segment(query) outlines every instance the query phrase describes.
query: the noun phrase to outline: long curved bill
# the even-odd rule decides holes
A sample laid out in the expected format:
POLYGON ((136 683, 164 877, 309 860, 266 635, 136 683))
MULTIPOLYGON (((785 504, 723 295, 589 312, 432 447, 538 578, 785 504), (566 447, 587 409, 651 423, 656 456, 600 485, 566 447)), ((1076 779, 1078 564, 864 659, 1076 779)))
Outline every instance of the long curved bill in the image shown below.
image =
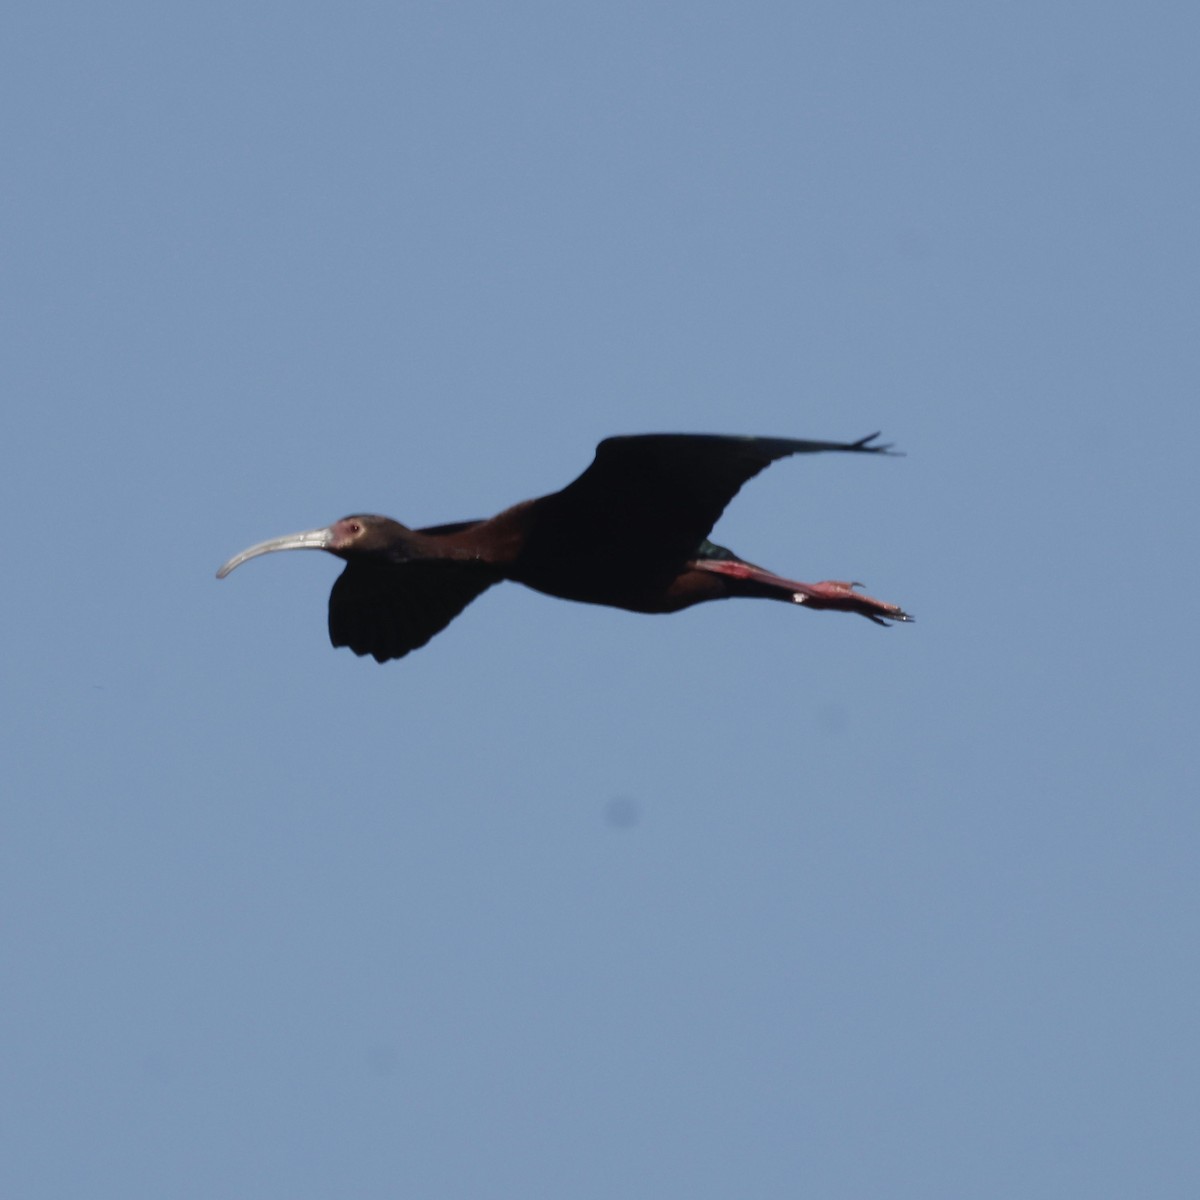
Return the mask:
POLYGON ((240 552, 225 563, 216 573, 217 578, 222 579, 243 563, 255 557, 277 551, 301 549, 329 549, 333 534, 331 528, 327 527, 301 532, 270 539, 254 545, 240 552))

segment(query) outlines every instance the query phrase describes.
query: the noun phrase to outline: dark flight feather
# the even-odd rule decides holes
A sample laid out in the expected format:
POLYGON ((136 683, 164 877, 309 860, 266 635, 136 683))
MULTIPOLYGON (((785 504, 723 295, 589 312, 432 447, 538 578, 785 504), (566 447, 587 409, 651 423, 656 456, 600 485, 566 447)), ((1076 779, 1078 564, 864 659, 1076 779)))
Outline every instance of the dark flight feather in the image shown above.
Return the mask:
POLYGON ((359 656, 370 654, 379 662, 397 659, 422 646, 443 629, 479 595, 502 577, 483 563, 430 560, 397 563, 372 558, 350 561, 334 584, 329 600, 329 633, 333 646, 347 646, 359 656))
POLYGON ((607 580, 620 580, 626 588, 639 579, 651 590, 674 576, 685 562, 694 557, 718 518, 743 485, 775 461, 795 454, 839 451, 889 454, 888 446, 871 444, 877 433, 853 443, 720 435, 650 434, 607 438, 598 445, 593 463, 567 487, 539 501, 531 518, 524 559, 553 565, 565 575, 574 570, 589 588, 603 594, 607 580))

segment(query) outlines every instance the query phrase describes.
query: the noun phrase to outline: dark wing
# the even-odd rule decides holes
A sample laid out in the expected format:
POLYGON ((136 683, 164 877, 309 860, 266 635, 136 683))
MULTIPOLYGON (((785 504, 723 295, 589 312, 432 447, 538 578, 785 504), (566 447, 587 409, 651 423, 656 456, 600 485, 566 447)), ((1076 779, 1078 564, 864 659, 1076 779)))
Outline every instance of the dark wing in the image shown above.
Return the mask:
POLYGON ((553 506, 556 526, 570 529, 577 546, 590 546, 592 551, 620 553, 624 560, 679 564, 694 553, 741 486, 776 460, 795 454, 832 451, 888 454, 889 446, 872 444, 878 433, 850 443, 775 438, 710 435, 653 434, 609 438, 599 443, 593 463, 579 478, 548 500, 553 506))
POLYGON ((484 564, 434 560, 403 563, 370 560, 350 561, 333 586, 329 604, 329 634, 334 647, 347 646, 358 656, 370 654, 380 663, 403 656, 420 647, 449 624, 473 600, 501 577, 484 564))

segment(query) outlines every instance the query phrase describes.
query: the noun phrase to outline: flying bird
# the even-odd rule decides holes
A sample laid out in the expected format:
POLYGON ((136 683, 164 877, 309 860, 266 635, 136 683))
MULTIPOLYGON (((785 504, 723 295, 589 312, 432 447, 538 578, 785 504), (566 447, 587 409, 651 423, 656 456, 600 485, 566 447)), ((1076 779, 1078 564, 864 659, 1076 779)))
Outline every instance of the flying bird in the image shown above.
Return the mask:
POLYGON ((861 594, 858 583, 830 581, 809 584, 782 578, 707 540, 710 530, 741 486, 773 462, 791 455, 832 451, 871 454, 892 454, 875 434, 850 443, 775 438, 680 434, 616 436, 600 442, 592 463, 578 478, 558 492, 514 505, 493 517, 413 530, 384 516, 362 514, 345 517, 329 526, 260 542, 235 555, 216 572, 220 579, 251 558, 281 550, 323 549, 347 562, 331 591, 328 629, 332 644, 383 662, 400 658, 427 643, 488 587, 508 579, 552 596, 646 613, 672 613, 705 601, 736 597, 772 599, 807 607, 857 613, 880 625, 913 619, 899 607, 861 594))

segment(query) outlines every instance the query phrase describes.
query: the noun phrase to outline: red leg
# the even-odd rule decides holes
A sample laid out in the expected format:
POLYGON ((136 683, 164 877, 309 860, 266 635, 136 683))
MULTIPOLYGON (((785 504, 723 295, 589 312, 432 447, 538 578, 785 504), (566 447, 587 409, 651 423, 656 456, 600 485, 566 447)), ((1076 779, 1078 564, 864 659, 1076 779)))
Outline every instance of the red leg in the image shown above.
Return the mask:
POLYGON ((909 622, 914 619, 898 606, 873 598, 855 590, 863 585, 854 582, 826 581, 810 584, 786 579, 748 563, 732 560, 701 559, 691 562, 692 567, 733 578, 748 581, 771 590, 773 597, 820 610, 826 609, 858 613, 877 624, 886 625, 891 621, 909 622))
POLYGON ((874 598, 853 590, 863 585, 855 582, 823 581, 815 584, 789 583, 789 587, 794 589, 793 602, 817 609, 830 609, 858 613, 878 624, 886 625, 889 621, 910 622, 913 618, 898 606, 874 598))

